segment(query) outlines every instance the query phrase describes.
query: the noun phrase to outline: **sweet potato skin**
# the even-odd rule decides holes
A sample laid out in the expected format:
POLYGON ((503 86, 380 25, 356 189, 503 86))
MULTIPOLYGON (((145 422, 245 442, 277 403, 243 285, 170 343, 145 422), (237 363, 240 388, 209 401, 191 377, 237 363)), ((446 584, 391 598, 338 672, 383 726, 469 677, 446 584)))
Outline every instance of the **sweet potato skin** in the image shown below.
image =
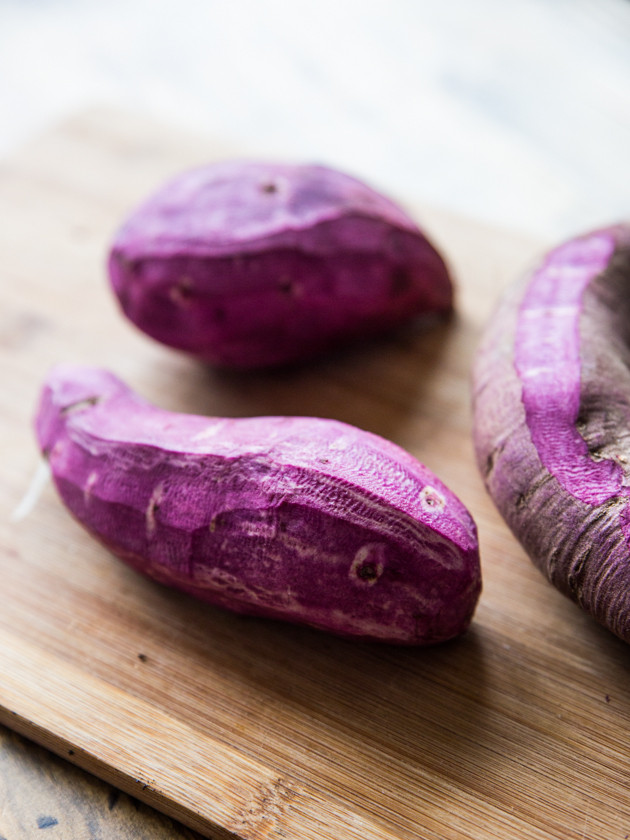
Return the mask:
POLYGON ((44 384, 36 420, 37 435, 62 500, 79 522, 112 552, 143 574, 214 604, 239 612, 303 623, 349 637, 412 645, 434 644, 455 637, 468 627, 479 595, 481 583, 476 526, 464 506, 429 470, 391 442, 337 421, 296 417, 221 419, 170 413, 144 402, 113 375, 100 369, 61 365, 52 371, 44 384))
POLYGON ((112 287, 126 316, 140 329, 159 341, 216 365, 239 368, 254 368, 298 362, 347 343, 386 331, 424 313, 449 313, 453 304, 453 287, 442 257, 407 214, 391 201, 350 176, 327 167, 272 164, 253 161, 229 161, 186 172, 167 184, 130 215, 114 237, 107 265, 112 287))
POLYGON ((630 338, 630 226, 619 225, 580 236, 550 251, 537 268, 508 290, 487 327, 475 359, 473 374, 474 439, 478 466, 496 506, 537 567, 559 589, 619 637, 630 643, 630 338))

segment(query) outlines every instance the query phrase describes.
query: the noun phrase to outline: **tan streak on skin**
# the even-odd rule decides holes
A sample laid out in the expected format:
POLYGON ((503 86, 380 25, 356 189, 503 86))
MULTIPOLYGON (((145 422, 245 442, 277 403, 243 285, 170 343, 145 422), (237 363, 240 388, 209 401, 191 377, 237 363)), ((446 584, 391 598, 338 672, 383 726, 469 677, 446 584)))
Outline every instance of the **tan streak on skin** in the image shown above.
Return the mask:
POLYGON ((95 470, 89 475, 84 488, 84 500, 86 504, 90 501, 93 488, 96 483, 98 479, 98 474, 95 470))
POLYGON ((102 401, 102 397, 96 395, 94 396, 85 398, 78 401, 67 406, 61 410, 61 416, 67 416, 97 405, 102 401))
POLYGON ((173 285, 169 291, 169 296, 172 301, 181 306, 189 304, 193 288, 193 282, 191 278, 187 276, 181 276, 175 285, 173 285))
POLYGON ((164 489, 163 484, 158 484, 153 491, 146 510, 146 525, 147 535, 150 539, 154 534, 157 526, 155 515, 158 509, 163 496, 164 489))

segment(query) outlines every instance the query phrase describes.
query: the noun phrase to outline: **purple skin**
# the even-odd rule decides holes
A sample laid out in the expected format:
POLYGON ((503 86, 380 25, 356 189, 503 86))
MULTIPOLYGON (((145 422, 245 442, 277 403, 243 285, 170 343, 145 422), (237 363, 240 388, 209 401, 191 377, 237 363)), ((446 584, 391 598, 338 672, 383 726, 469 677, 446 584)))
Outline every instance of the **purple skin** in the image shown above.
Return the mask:
POLYGON ((246 369, 297 362, 345 344, 390 330, 424 313, 449 314, 453 305, 453 288, 443 259, 414 223, 397 205, 352 177, 321 166, 294 166, 241 161, 215 164, 180 175, 157 192, 128 218, 113 240, 108 266, 111 283, 124 313, 138 327, 156 340, 216 365, 246 369))
POLYGON ((535 564, 556 587, 626 642, 630 642, 630 226, 620 225, 581 236, 552 250, 537 269, 508 291, 486 331, 474 365, 474 436, 478 463, 489 492, 498 509, 535 564))
POLYGON ((43 388, 36 423, 38 439, 63 502, 85 528, 126 563, 150 577, 216 605, 239 612, 303 623, 345 636, 408 645, 429 645, 459 636, 470 624, 481 586, 476 526, 463 504, 427 469, 395 444, 341 422, 303 417, 212 418, 166 412, 140 399, 112 374, 94 367, 62 366, 53 369, 43 388))

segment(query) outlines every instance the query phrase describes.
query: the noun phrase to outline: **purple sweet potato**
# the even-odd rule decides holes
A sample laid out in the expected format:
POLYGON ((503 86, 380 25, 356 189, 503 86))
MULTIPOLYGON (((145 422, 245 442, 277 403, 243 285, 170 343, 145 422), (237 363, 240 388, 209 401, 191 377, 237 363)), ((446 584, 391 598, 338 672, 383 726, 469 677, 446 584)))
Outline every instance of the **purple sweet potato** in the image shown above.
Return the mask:
POLYGON ((225 162, 190 171, 169 182, 129 217, 114 238, 109 259, 109 277, 124 313, 137 327, 161 342, 223 367, 252 368, 298 362, 340 345, 389 330, 423 313, 449 313, 453 304, 453 288, 443 259, 409 216, 393 202, 348 175, 320 166, 295 166, 253 162, 225 162))
POLYGON ((52 370, 43 388, 36 423, 38 439, 63 502, 81 524, 116 555, 142 573, 214 604, 239 612, 303 623, 343 635, 394 643, 420 645, 442 642, 463 632, 469 625, 481 588, 476 526, 462 503, 425 467, 400 448, 379 437, 337 421, 297 417, 260 417, 248 419, 221 419, 171 413, 144 402, 111 373, 93 368, 62 366, 52 370))
POLYGON ((474 365, 474 434, 478 463, 488 490, 503 517, 540 570, 561 591, 625 641, 630 641, 630 226, 619 225, 582 236, 553 249, 533 272, 509 290, 487 328, 474 365))

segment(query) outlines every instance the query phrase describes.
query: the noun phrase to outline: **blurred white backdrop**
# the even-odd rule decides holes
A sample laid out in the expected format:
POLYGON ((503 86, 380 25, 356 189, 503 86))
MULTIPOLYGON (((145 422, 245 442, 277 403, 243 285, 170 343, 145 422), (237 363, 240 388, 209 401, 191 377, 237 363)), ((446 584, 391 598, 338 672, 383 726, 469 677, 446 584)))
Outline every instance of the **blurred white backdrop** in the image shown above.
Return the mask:
POLYGON ((630 216, 630 0, 336 0, 107 0, 0 0, 0 156, 52 122, 88 104, 116 105, 214 135, 260 156, 324 162, 345 168, 401 198, 440 205, 482 220, 552 239, 630 216))

